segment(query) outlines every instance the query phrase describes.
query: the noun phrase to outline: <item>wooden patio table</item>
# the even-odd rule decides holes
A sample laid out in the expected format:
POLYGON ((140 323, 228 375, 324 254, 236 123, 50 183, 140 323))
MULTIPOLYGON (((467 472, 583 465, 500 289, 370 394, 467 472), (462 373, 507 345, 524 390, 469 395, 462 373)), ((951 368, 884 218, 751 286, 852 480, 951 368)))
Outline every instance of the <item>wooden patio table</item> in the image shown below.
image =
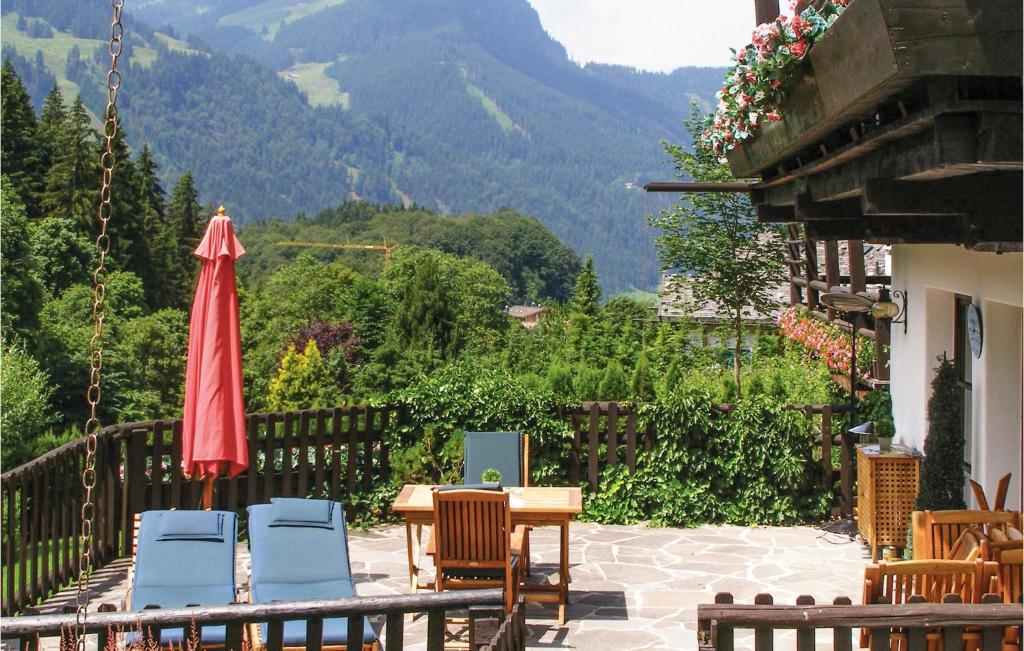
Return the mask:
MULTIPOLYGON (((505 489, 510 495, 510 506, 513 525, 556 526, 560 527, 560 554, 558 584, 524 584, 520 590, 526 601, 557 603, 559 623, 565 623, 565 608, 568 603, 569 565, 568 550, 570 521, 582 511, 582 496, 580 487, 513 487, 505 489)), ((420 583, 419 578, 422 533, 423 525, 433 525, 433 485, 405 485, 392 505, 392 510, 405 519, 411 592, 434 586, 430 583, 420 583)))

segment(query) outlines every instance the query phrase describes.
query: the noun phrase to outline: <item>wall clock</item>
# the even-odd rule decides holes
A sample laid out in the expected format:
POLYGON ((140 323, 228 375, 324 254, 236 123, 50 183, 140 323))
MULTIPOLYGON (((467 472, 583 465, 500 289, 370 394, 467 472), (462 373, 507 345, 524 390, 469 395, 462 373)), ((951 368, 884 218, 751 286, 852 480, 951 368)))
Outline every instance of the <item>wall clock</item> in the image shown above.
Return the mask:
POLYGON ((980 311, 976 305, 972 303, 967 306, 966 311, 966 316, 968 335, 972 352, 975 358, 980 358, 982 350, 983 340, 982 324, 980 311))

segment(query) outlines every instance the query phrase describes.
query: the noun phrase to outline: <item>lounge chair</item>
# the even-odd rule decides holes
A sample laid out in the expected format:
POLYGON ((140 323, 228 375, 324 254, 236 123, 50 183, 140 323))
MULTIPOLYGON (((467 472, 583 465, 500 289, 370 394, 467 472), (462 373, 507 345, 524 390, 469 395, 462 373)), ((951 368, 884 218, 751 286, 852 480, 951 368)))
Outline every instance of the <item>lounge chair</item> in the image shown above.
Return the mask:
MULTIPOLYGON (((250 598, 253 603, 345 598, 356 595, 350 566, 346 526, 342 504, 330 501, 295 498, 273 498, 271 503, 249 506, 249 543, 251 555, 250 598)), ((323 649, 348 649, 348 618, 332 618, 323 620, 323 649)), ((306 645, 306 623, 302 621, 286 621, 283 628, 283 649, 304 649, 306 645)), ((268 626, 264 623, 250 626, 250 639, 254 649, 265 649, 268 642, 268 626)), ((377 648, 377 636, 369 621, 364 618, 362 649, 371 650, 377 648)))
MULTIPOLYGON (((164 510, 143 512, 137 529, 137 539, 134 561, 129 574, 130 589, 125 601, 126 610, 139 611, 155 606, 162 608, 225 605, 236 601, 235 554, 237 531, 237 517, 233 512, 215 511, 164 510)), ((225 642, 226 626, 204 626, 201 631, 203 648, 222 648, 225 642)), ((190 635, 181 629, 162 629, 160 636, 162 645, 181 645, 190 635)), ((138 640, 139 631, 128 634, 129 641, 138 640)))

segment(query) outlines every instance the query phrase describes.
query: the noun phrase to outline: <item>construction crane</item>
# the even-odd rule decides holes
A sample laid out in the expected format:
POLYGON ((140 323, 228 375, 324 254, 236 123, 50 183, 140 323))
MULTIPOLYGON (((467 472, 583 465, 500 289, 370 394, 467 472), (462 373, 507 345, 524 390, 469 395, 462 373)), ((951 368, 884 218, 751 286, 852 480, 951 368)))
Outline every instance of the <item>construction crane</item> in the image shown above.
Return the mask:
POLYGON ((392 250, 396 248, 396 245, 388 245, 385 237, 382 244, 354 244, 347 241, 343 243, 314 242, 308 241, 281 241, 276 244, 279 246, 305 248, 321 248, 351 250, 379 250, 384 252, 384 262, 385 266, 389 263, 392 250))

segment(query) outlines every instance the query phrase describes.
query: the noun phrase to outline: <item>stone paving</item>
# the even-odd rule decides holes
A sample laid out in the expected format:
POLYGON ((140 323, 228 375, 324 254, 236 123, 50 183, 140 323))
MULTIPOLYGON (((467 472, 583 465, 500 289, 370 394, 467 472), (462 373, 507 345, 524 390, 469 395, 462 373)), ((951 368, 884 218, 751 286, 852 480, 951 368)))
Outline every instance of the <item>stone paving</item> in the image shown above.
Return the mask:
MULTIPOLYGON (((732 592, 736 603, 752 603, 756 593, 769 592, 778 604, 793 604, 799 595, 812 595, 818 603, 831 603, 836 596, 849 596, 855 604, 860 602, 864 566, 870 562, 867 549, 845 532, 833 528, 705 526, 690 529, 600 525, 573 522, 570 529, 570 562, 572 579, 566 625, 558 626, 555 608, 538 604, 528 604, 529 649, 696 649, 696 604, 712 602, 717 592, 732 592)), ((350 532, 350 553, 353 572, 359 595, 405 594, 409 588, 404 526, 390 526, 350 532)), ((553 580, 557 574, 558 528, 535 528, 531 534, 532 580, 553 580)), ((123 560, 96 577, 103 588, 93 603, 111 602, 120 605, 125 589, 123 560)), ((424 648, 426 617, 407 622, 405 640, 414 649, 424 648)), ((751 635, 737 633, 737 648, 752 648, 751 635)), ((793 648, 789 636, 777 634, 777 648, 793 648)), ((248 554, 241 544, 239 577, 243 577, 248 554)), ((821 632, 818 648, 829 636, 821 632)), ((384 621, 375 621, 375 629, 382 630, 384 621)))

